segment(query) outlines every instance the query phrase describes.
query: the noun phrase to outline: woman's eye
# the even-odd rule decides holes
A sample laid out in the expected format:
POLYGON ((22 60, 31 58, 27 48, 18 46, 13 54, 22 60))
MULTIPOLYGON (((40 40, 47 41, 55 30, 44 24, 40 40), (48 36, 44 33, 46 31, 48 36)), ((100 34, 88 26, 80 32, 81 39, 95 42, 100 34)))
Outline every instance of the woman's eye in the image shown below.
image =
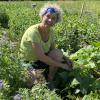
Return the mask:
POLYGON ((46 16, 48 19, 52 19, 54 22, 56 19, 56 17, 54 16, 51 17, 50 15, 46 15, 46 16))
POLYGON ((48 16, 47 14, 47 18, 50 18, 49 14, 48 16))

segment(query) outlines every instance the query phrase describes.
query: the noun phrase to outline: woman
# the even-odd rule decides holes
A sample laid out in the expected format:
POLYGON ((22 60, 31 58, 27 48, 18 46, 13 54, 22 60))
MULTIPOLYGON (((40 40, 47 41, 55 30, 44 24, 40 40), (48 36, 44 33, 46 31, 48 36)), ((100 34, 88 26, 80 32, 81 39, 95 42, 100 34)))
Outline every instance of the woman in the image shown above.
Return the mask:
MULTIPOLYGON (((48 81, 52 81, 54 78, 56 71, 57 73, 58 68, 62 68, 66 70, 71 70, 71 67, 69 66, 73 66, 72 65, 71 61, 67 59, 67 63, 62 63, 66 58, 64 57, 62 52, 60 50, 56 49, 55 45, 54 36, 52 28, 55 24, 61 20, 61 15, 62 11, 61 10, 57 5, 52 5, 48 4, 46 5, 42 8, 41 8, 40 12, 39 16, 40 14, 41 21, 40 23, 32 26, 27 29, 22 38, 20 48, 21 53, 21 57, 23 57, 24 61, 29 62, 33 62, 33 67, 38 69, 38 68, 42 67, 42 69, 44 65, 45 69, 47 67, 49 67, 48 78, 47 76, 48 80, 48 81), (37 65, 37 67, 35 66, 34 65, 37 65)), ((36 73, 33 73, 33 77, 35 74, 36 73)))

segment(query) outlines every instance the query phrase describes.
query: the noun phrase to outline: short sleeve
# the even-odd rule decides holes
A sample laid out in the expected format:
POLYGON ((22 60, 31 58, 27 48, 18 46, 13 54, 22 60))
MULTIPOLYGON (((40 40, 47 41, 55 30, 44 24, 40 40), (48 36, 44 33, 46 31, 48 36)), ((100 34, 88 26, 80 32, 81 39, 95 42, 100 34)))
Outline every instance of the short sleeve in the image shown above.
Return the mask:
POLYGON ((27 41, 39 43, 40 39, 40 38, 36 30, 32 30, 34 31, 29 31, 27 34, 27 41))

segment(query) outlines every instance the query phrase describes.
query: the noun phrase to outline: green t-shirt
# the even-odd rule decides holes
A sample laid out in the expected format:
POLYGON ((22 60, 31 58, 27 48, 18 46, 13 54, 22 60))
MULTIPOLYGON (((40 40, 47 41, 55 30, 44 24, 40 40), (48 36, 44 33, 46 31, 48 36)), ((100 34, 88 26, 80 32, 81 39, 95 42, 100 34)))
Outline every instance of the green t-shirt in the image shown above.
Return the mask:
POLYGON ((51 44, 55 42, 54 41, 53 30, 50 30, 50 33, 48 41, 46 42, 43 41, 39 32, 38 27, 39 24, 35 24, 37 25, 34 25, 28 28, 24 34, 21 40, 20 49, 20 57, 30 61, 34 61, 38 60, 38 59, 35 53, 33 48, 32 47, 32 42, 38 43, 41 44, 42 47, 45 53, 47 53, 50 49, 51 44))

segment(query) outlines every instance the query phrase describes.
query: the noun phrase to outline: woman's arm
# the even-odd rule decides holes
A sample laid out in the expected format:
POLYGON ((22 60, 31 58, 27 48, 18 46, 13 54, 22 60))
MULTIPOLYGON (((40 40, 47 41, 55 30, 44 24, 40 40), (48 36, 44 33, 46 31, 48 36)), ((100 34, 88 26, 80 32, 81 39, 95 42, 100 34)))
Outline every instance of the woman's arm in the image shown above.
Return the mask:
MULTIPOLYGON (((66 63, 71 70, 73 67, 73 63, 69 58, 64 55, 63 54, 63 59, 64 63, 66 63)), ((56 48, 55 43, 52 43, 50 50, 52 50, 56 48)))
POLYGON ((68 65, 66 64, 64 64, 60 62, 58 62, 50 58, 49 56, 45 55, 45 54, 40 44, 36 43, 32 43, 32 48, 33 46, 34 51, 37 56, 39 60, 51 66, 60 67, 68 70, 68 65))

